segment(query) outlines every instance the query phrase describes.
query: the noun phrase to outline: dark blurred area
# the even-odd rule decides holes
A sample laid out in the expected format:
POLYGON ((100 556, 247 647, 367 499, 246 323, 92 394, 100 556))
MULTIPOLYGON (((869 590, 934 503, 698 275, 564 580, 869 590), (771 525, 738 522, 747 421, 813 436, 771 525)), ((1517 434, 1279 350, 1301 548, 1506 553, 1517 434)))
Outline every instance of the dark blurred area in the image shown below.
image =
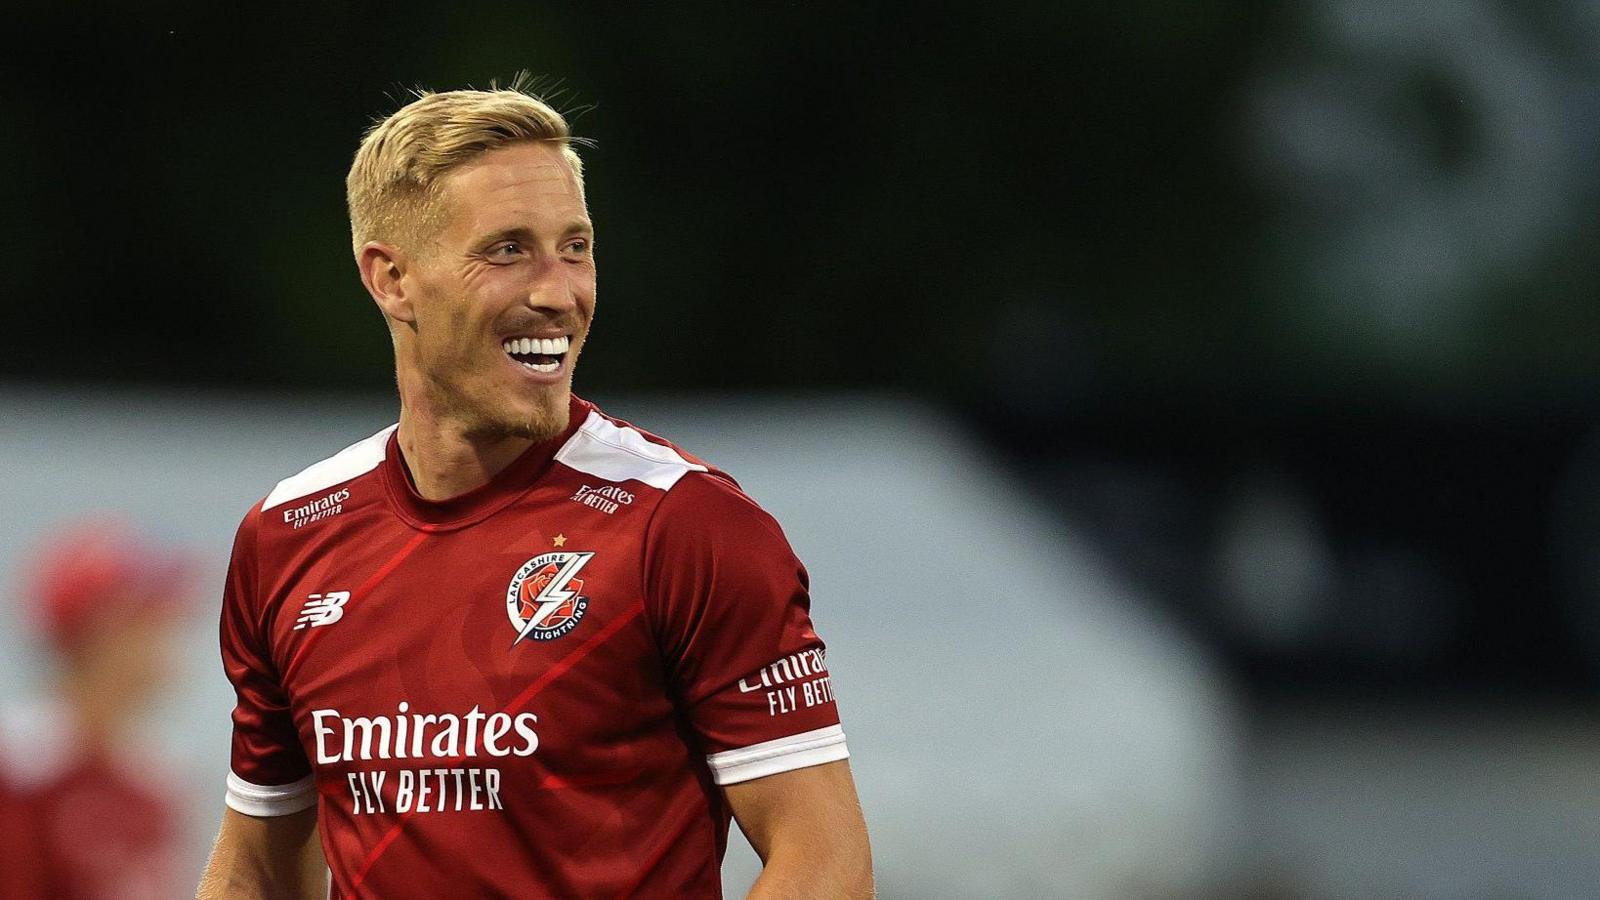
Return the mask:
POLYGON ((1040 496, 1086 524, 1115 561, 1226 650, 1250 683, 1591 690, 1600 652, 1594 541, 1600 534, 1594 391, 1600 380, 1595 274, 1600 11, 1583 3, 1454 3, 1406 7, 1331 0, 1316 3, 959 5, 934 12, 859 5, 469 7, 417 4, 250 13, 42 7, 21 14, 1 93, 12 124, 0 136, 8 167, 0 286, 13 312, 0 337, 0 373, 12 381, 219 388, 384 389, 390 352, 348 257, 341 177, 364 124, 402 103, 409 86, 481 85, 529 67, 598 147, 586 153, 603 270, 600 331, 581 376, 588 391, 887 389, 924 398, 971 418, 1040 496))

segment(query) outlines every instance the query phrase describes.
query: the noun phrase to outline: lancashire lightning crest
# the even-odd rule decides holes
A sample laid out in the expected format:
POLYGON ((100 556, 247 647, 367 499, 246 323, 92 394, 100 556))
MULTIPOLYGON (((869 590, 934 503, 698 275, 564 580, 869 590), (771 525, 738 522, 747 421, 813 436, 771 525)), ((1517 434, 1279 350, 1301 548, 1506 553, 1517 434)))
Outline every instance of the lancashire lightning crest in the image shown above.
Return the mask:
POLYGON ((525 639, 547 641, 562 637, 576 627, 585 614, 590 599, 582 594, 584 582, 576 576, 595 554, 591 552, 554 551, 534 557, 522 565, 510 581, 506 598, 508 617, 518 633, 513 646, 525 639))

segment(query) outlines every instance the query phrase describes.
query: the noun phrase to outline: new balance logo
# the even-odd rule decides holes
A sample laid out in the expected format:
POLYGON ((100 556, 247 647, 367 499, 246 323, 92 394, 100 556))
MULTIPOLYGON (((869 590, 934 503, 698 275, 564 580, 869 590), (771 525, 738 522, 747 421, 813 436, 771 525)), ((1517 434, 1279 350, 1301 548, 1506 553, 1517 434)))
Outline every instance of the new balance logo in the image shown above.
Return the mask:
POLYGON ((351 596, 349 591, 334 591, 324 594, 310 594, 300 613, 293 630, 329 625, 340 620, 344 612, 343 608, 351 596))

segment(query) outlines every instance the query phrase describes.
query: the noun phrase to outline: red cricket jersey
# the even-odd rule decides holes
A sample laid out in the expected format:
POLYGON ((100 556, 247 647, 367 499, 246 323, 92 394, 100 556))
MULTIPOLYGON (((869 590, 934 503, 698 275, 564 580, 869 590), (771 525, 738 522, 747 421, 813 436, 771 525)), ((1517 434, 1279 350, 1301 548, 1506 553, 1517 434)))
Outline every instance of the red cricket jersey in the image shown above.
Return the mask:
POLYGON ((776 523, 721 472, 575 397, 567 432, 526 452, 485 486, 447 501, 431 502, 416 494, 391 427, 281 482, 243 521, 236 539, 221 614, 224 667, 237 692, 227 804, 238 812, 265 817, 316 806, 336 897, 717 897, 730 814, 718 786, 847 757, 822 646, 810 623, 807 575, 776 523))

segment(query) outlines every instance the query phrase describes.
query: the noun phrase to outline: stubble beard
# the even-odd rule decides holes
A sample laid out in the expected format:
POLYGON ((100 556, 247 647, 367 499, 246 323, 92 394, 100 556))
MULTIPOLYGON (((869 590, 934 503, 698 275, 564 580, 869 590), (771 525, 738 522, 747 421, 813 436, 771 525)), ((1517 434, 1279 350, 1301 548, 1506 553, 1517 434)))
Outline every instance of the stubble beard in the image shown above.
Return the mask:
POLYGON ((470 430, 467 436, 489 440, 515 438, 540 443, 550 440, 561 434, 568 427, 570 416, 569 404, 566 399, 567 391, 551 391, 543 395, 531 415, 525 418, 508 416, 499 420, 484 420, 480 434, 474 435, 470 430))
POLYGON ((522 403, 512 404, 491 386, 468 393, 458 393, 446 399, 445 404, 450 411, 450 417, 465 423, 464 436, 475 442, 492 443, 508 439, 521 439, 537 443, 547 441, 561 434, 568 426, 570 417, 569 398, 570 390, 561 384, 539 389, 531 409, 511 407, 523 407, 522 403))

